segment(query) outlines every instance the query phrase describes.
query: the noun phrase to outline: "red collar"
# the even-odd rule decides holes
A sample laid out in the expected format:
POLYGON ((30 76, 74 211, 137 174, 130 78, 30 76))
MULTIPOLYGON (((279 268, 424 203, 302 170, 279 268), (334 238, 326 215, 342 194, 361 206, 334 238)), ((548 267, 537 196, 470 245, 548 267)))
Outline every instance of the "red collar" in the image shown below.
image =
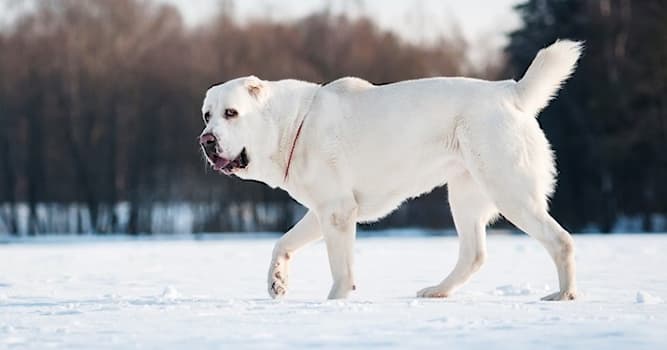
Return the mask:
POLYGON ((283 182, 285 183, 287 180, 296 145, 302 130, 305 121, 309 113, 316 96, 319 86, 318 89, 313 93, 308 109, 304 115, 300 123, 293 141, 291 147, 285 171, 283 182))
POLYGON ((293 158, 293 154, 295 149, 296 144, 300 135, 302 128, 306 118, 305 119, 305 115, 299 126, 290 150, 289 156, 284 176, 284 182, 286 182, 289 174, 290 165, 293 158))

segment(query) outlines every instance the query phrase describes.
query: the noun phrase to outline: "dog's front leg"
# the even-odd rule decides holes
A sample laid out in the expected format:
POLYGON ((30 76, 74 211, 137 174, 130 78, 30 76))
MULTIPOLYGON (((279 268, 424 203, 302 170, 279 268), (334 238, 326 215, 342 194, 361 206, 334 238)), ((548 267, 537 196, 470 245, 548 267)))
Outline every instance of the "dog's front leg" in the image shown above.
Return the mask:
POLYGON ((314 212, 310 211, 277 242, 274 248, 268 275, 268 292, 273 299, 283 296, 287 292, 289 267, 290 260, 294 252, 306 245, 322 238, 322 233, 316 216, 314 212))
POLYGON ((339 299, 346 298, 350 292, 355 289, 353 271, 353 264, 354 258, 353 253, 354 242, 356 234, 356 224, 358 208, 356 202, 353 198, 349 198, 336 201, 329 203, 318 210, 318 217, 326 244, 331 271, 333 279, 333 285, 328 296, 329 299, 339 299))

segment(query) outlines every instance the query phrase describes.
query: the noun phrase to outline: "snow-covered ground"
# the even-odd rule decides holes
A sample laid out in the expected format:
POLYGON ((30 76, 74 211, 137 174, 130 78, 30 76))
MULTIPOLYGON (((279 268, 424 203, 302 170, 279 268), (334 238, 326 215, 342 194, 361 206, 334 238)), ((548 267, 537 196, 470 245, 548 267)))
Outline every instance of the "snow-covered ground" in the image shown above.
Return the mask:
POLYGON ((324 301, 330 282, 324 246, 318 243, 295 255, 288 297, 282 301, 269 300, 264 283, 274 238, 203 240, 88 240, 84 243, 47 242, 0 245, 0 349, 41 349, 56 348, 79 349, 182 349, 303 348, 308 347, 349 348, 542 349, 667 349, 667 235, 576 236, 581 298, 574 302, 542 302, 538 300, 556 287, 556 272, 543 248, 526 236, 490 235, 488 262, 469 284, 448 300, 428 300, 412 298, 417 290, 441 280, 453 265, 457 254, 456 237, 421 237, 361 238, 356 245, 357 292, 348 301, 324 301))

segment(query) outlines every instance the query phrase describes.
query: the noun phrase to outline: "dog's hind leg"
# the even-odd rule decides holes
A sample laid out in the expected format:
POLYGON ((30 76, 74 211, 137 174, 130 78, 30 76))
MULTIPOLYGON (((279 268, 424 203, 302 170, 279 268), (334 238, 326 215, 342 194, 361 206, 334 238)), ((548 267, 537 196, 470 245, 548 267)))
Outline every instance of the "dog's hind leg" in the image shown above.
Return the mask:
POLYGON ((546 249, 552 258, 556 266, 559 280, 559 292, 553 293, 541 299, 543 300, 572 300, 576 298, 576 267, 574 257, 574 242, 570 234, 564 229, 550 216, 546 210, 541 210, 528 205, 523 207, 513 206, 501 206, 501 213, 511 222, 526 233, 540 242, 546 249))
POLYGON ((498 213, 492 202, 467 172, 449 181, 448 186, 450 206, 459 238, 459 255, 458 260, 452 272, 438 285, 423 289, 417 293, 418 297, 448 297, 456 289, 464 284, 484 263, 486 256, 486 224, 498 213))
POLYGON ((522 115, 516 116, 505 114, 493 119, 501 127, 491 130, 477 125, 477 130, 485 130, 473 136, 469 128, 459 128, 457 134, 466 166, 472 176, 482 187, 504 217, 523 231, 540 242, 546 249, 556 265, 559 281, 559 292, 546 296, 543 300, 571 300, 576 298, 574 243, 572 237, 549 215, 547 197, 553 189, 555 172, 553 158, 548 142, 534 119, 522 119, 522 115), (485 140, 484 143, 475 143, 471 140, 485 140))
POLYGON ((314 212, 310 211, 277 242, 273 250, 272 259, 268 275, 268 292, 272 298, 277 298, 283 296, 287 291, 289 266, 290 260, 294 252, 306 245, 322 238, 322 233, 316 216, 314 212))

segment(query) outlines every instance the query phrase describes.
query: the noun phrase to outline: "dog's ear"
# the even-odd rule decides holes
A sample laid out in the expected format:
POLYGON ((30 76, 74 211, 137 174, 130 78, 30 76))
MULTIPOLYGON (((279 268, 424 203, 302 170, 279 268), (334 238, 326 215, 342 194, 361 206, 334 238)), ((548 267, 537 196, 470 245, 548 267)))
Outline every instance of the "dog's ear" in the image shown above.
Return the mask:
POLYGON ((266 91, 265 85, 263 81, 255 76, 248 76, 245 81, 245 86, 247 90, 250 95, 258 100, 262 100, 265 95, 266 91))

